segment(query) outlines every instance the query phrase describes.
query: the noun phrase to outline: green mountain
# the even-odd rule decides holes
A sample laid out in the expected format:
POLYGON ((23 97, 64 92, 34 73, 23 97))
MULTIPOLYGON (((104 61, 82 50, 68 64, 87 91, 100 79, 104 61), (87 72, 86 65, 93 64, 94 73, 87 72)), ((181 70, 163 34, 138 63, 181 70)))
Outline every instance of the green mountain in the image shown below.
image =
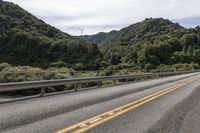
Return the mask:
POLYGON ((81 36, 81 39, 85 40, 85 41, 94 43, 99 44, 113 44, 114 41, 115 43, 118 37, 118 33, 120 32, 113 30, 115 31, 112 31, 108 33, 101 32, 97 34, 93 35, 89 35, 81 36))
POLYGON ((169 20, 161 18, 148 18, 141 22, 129 26, 117 31, 112 31, 108 33, 104 33, 102 32, 98 34, 89 36, 75 37, 65 33, 53 27, 38 19, 34 16, 13 3, 7 2, 0 0, 0 63, 6 62, 12 65, 17 65, 26 66, 24 65, 36 66, 45 68, 49 66, 63 66, 76 67, 80 69, 96 69, 100 66, 105 67, 115 65, 127 64, 136 67, 150 69, 155 69, 162 65, 167 65, 171 66, 175 64, 200 64, 200 27, 189 29, 182 27, 178 23, 174 23, 169 20))
POLYGON ((103 52, 104 58, 107 61, 111 64, 117 65, 122 63, 131 64, 135 66, 145 67, 154 69, 155 68, 162 64, 171 65, 181 63, 200 63, 200 28, 198 27, 192 29, 188 29, 181 26, 177 23, 174 23, 169 20, 161 18, 150 18, 143 21, 129 26, 118 31, 114 31, 107 33, 100 33, 95 35, 89 36, 84 36, 81 38, 89 42, 97 43, 103 52))
POLYGON ((101 60, 102 55, 98 48, 96 44, 92 44, 82 40, 77 37, 70 36, 70 35, 62 32, 54 27, 53 27, 38 19, 34 16, 18 6, 12 3, 0 0, 0 62, 7 62, 13 65, 29 65, 33 66, 46 67, 52 64, 63 64, 67 66, 73 66, 77 64, 87 68, 95 68, 95 62, 101 60))
POLYGON ((100 45, 106 45, 115 43, 116 44, 128 45, 143 42, 155 40, 156 37, 161 36, 167 34, 171 31, 182 29, 184 29, 178 23, 174 23, 166 19, 160 18, 154 18, 156 19, 149 18, 151 19, 146 19, 143 21, 129 26, 122 29, 118 31, 112 31, 107 33, 103 33, 103 32, 93 35, 89 36, 87 35, 82 37, 85 41, 96 43, 100 45))

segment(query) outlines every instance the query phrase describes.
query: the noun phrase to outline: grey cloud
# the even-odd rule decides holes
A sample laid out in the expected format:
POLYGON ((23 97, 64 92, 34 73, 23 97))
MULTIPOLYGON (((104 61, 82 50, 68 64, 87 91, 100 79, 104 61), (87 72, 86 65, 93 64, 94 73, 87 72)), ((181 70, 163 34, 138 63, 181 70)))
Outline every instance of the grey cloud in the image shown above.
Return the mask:
POLYGON ((125 25, 124 24, 122 25, 118 24, 120 25, 80 25, 82 26, 77 25, 63 26, 58 27, 64 31, 68 32, 72 34, 79 35, 80 33, 80 29, 84 29, 84 34, 93 34, 98 33, 95 31, 102 31, 107 32, 111 31, 115 29, 116 30, 118 30, 128 25, 129 24, 125 25))
POLYGON ((74 35, 80 34, 77 29, 84 27, 86 29, 84 34, 92 34, 103 31, 108 31, 121 28, 140 21, 148 17, 162 17, 173 20, 176 22, 179 22, 185 26, 189 27, 197 25, 199 21, 200 11, 199 4, 200 6, 200 0, 166 0, 168 1, 160 0, 6 0, 18 4, 39 18, 52 25, 66 32, 70 33, 74 35))
POLYGON ((184 18, 180 19, 176 19, 173 21, 178 22, 182 25, 182 26, 190 28, 193 28, 200 25, 200 16, 196 16, 198 17, 184 18))

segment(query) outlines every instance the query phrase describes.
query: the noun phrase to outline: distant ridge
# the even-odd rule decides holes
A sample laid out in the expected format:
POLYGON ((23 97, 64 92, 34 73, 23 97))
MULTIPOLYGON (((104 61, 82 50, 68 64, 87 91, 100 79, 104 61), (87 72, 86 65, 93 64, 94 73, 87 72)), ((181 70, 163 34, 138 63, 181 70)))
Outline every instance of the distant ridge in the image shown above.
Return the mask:
POLYGON ((159 18, 148 18, 143 21, 135 24, 133 24, 118 31, 113 31, 106 33, 101 32, 97 34, 93 35, 89 35, 82 37, 86 41, 95 43, 100 44, 119 43, 129 44, 132 43, 136 43, 139 41, 144 41, 144 39, 149 38, 153 36, 168 34, 171 31, 179 29, 183 29, 184 28, 177 23, 174 23, 167 19, 159 18))
POLYGON ((135 24, 133 24, 118 31, 113 31, 106 33, 101 33, 89 36, 80 37, 88 42, 97 43, 103 53, 105 60, 114 65, 125 64, 131 65, 137 67, 149 69, 155 69, 161 65, 169 65, 171 66, 177 64, 187 64, 183 67, 187 67, 187 65, 193 63, 198 63, 194 65, 199 67, 200 59, 200 28, 198 27, 192 29, 188 29, 181 26, 177 23, 174 23, 167 19, 159 18, 148 18, 143 21, 135 24))

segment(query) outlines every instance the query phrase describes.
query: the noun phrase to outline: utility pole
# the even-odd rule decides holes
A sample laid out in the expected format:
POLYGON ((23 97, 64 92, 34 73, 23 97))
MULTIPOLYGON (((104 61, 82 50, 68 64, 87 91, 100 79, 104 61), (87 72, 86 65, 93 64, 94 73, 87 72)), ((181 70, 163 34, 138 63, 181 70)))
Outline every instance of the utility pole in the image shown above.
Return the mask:
POLYGON ((79 29, 81 33, 81 36, 83 36, 84 28, 80 29, 79 29))

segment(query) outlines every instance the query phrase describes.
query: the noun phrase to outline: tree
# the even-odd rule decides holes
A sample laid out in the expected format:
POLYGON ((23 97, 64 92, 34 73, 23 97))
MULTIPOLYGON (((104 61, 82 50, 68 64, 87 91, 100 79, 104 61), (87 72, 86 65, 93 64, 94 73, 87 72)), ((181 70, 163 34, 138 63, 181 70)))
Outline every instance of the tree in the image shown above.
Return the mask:
POLYGON ((199 65, 200 63, 200 49, 198 49, 194 51, 195 59, 195 63, 196 61, 199 65))
POLYGON ((190 55, 193 51, 193 47, 197 44, 198 40, 197 35, 196 36, 193 32, 193 34, 186 34, 181 38, 181 42, 182 42, 184 46, 183 49, 184 53, 189 53, 190 55))

